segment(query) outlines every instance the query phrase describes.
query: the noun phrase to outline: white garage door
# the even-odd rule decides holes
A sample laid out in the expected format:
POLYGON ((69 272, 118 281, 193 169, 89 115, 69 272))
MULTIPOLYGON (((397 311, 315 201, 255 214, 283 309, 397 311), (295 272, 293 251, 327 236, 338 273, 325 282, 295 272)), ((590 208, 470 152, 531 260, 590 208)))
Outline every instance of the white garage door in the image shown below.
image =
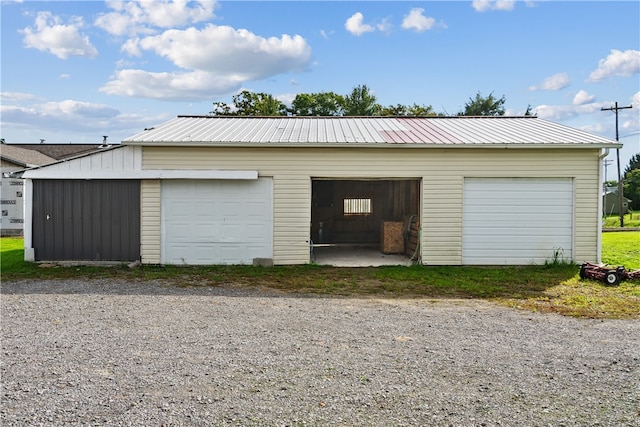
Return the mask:
POLYGON ((257 180, 165 180, 162 184, 161 220, 162 224, 162 263, 167 264, 208 265, 221 264, 252 264, 254 258, 272 258, 272 220, 273 216, 272 201, 272 179, 261 178, 257 180))
POLYGON ((549 179, 543 178, 467 178, 464 182, 463 211, 463 264, 474 265, 511 265, 540 264, 557 259, 572 260, 573 234, 573 184, 570 178, 549 179))

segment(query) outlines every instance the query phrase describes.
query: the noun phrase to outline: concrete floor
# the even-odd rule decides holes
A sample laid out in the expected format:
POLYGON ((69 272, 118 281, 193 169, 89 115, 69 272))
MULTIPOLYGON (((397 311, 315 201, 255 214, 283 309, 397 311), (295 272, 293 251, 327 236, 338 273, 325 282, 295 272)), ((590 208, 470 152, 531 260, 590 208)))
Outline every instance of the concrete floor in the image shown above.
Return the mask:
POLYGON ((315 259, 315 263, 319 265, 329 265, 339 267, 362 267, 392 265, 402 265, 407 266, 413 264, 407 256, 394 254, 383 254, 379 249, 374 247, 334 246, 314 246, 315 259))

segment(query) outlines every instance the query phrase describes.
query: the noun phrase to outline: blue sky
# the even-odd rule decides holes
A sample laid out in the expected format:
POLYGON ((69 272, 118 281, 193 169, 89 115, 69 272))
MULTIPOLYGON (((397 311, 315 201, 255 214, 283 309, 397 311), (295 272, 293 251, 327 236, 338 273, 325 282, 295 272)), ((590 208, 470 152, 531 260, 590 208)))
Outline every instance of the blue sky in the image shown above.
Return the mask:
POLYGON ((244 89, 268 93, 289 104, 296 94, 329 91, 347 95, 355 85, 368 85, 381 105, 410 104, 432 105, 435 111, 456 115, 475 94, 505 96, 508 115, 522 115, 529 105, 539 117, 615 139, 615 115, 600 108, 633 105, 633 109, 620 110, 619 123, 623 169, 632 155, 640 151, 640 2, 636 1, 348 1, 260 1, 184 1, 169 2, 152 1, 1 1, 1 135, 8 143, 36 143, 43 139, 50 143, 99 143, 106 134, 113 143, 181 114, 208 114, 214 101, 230 102, 233 95, 244 89))

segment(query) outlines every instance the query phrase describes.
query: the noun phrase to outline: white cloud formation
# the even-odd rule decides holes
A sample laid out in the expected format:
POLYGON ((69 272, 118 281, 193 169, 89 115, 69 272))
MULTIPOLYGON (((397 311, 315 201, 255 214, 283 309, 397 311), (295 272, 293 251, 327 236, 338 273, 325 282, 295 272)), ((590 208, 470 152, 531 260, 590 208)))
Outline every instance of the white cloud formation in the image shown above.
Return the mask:
POLYGON ((216 26, 211 24, 201 30, 191 28, 184 30, 169 30, 158 36, 147 37, 139 41, 140 48, 153 52, 172 61, 176 65, 185 69, 196 69, 224 75, 232 75, 247 79, 260 79, 284 72, 303 70, 307 65, 311 55, 311 50, 305 39, 298 35, 265 38, 243 29, 237 30, 227 26, 216 26))
POLYGON ((72 100, 65 100, 58 102, 49 102, 23 107, 12 105, 2 105, 2 111, 3 125, 32 125, 36 123, 38 128, 62 129, 66 127, 70 129, 96 129, 99 124, 108 121, 116 119, 120 111, 106 105, 72 100))
POLYGON ((146 51, 152 52, 171 61, 174 65, 186 71, 178 72, 151 72, 139 69, 120 69, 115 76, 99 90, 108 94, 183 101, 209 99, 214 95, 223 95, 238 89, 247 81, 264 79, 279 74, 308 69, 311 56, 311 49, 305 39, 298 35, 265 38, 243 29, 237 30, 231 27, 210 24, 202 29, 190 28, 183 30, 168 30, 158 35, 129 40, 122 49, 132 55, 140 55, 146 51))
POLYGON ((554 75, 546 78, 545 78, 540 85, 536 86, 532 86, 528 89, 532 91, 541 90, 546 90, 553 91, 560 90, 569 86, 570 80, 568 74, 564 73, 558 73, 554 75))
POLYGON ((246 79, 232 75, 220 77, 213 73, 198 71, 178 73, 170 73, 166 72, 158 73, 132 69, 118 71, 113 79, 98 90, 110 95, 117 95, 165 100, 182 101, 191 101, 211 99, 212 96, 226 94, 238 89, 246 79))
POLYGON ((37 98, 32 94, 25 93, 19 92, 9 92, 5 91, 0 93, 0 100, 4 102, 8 101, 12 102, 30 100, 37 98))
POLYGON ((586 114, 591 114, 596 112, 600 112, 601 108, 606 104, 598 102, 585 103, 587 104, 577 105, 541 105, 532 109, 537 116, 544 119, 555 121, 562 121, 586 114))
POLYGON ((106 105, 72 100, 64 100, 57 102, 49 102, 42 104, 39 106, 41 114, 47 116, 73 118, 104 118, 113 117, 118 114, 119 111, 106 105))
POLYGON ((442 24, 436 24, 436 20, 432 17, 428 17, 424 15, 424 8, 413 8, 404 18, 401 25, 402 29, 412 29, 418 32, 421 32, 435 28, 435 27, 446 28, 446 25, 442 24))
POLYGON ((87 135, 95 134, 95 143, 102 142, 102 135, 111 135, 110 141, 118 142, 118 135, 123 138, 140 130, 152 123, 156 123, 167 120, 171 116, 166 114, 152 116, 139 114, 123 114, 118 110, 107 105, 74 100, 64 100, 33 104, 26 106, 8 105, 4 103, 0 106, 3 127, 8 128, 20 129, 27 132, 31 136, 21 138, 28 140, 46 137, 50 143, 65 138, 60 141, 68 141, 77 137, 88 143, 87 135))
POLYGON ((49 52, 61 59, 66 59, 72 56, 81 56, 93 58, 98 55, 98 51, 91 43, 88 36, 81 34, 80 29, 84 27, 84 23, 82 17, 72 17, 68 24, 64 24, 60 18, 52 15, 50 12, 39 12, 36 17, 35 22, 35 28, 29 27, 24 28, 21 32, 24 36, 23 42, 26 48, 34 48, 42 51, 49 52))
POLYGON ((515 0, 474 0, 472 3, 472 7, 479 12, 484 12, 489 10, 510 11, 514 9, 515 5, 515 0))
POLYGON ((640 108, 640 91, 638 91, 632 96, 631 101, 633 108, 640 108))
POLYGON ((576 105, 582 105, 590 103, 594 101, 596 97, 595 96, 588 93, 584 90, 580 90, 575 96, 573 100, 573 104, 576 105))
POLYGON ((206 21, 215 18, 214 11, 216 7, 216 2, 211 0, 198 0, 195 5, 191 6, 192 2, 185 0, 154 1, 142 0, 132 1, 108 1, 107 5, 114 11, 99 15, 94 24, 113 35, 153 34, 156 28, 164 28, 181 27, 193 23, 206 21))
POLYGON ((364 19, 363 14, 359 12, 357 12, 349 18, 347 20, 345 23, 345 27, 347 31, 354 35, 359 36, 365 33, 375 31, 375 27, 363 23, 364 19))
POLYGON ((599 63, 598 68, 589 75, 587 82, 598 82, 603 80, 606 78, 614 76, 629 77, 640 72, 640 51, 636 50, 629 50, 623 51, 612 49, 609 55, 605 58, 600 60, 599 63))

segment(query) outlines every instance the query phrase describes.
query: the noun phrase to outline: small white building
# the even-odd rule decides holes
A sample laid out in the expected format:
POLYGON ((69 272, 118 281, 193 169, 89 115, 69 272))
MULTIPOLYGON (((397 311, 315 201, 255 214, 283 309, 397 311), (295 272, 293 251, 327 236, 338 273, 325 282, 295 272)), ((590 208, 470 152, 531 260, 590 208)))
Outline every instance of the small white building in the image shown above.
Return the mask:
POLYGON ((124 140, 121 145, 95 154, 24 172, 29 231, 25 233, 25 257, 30 260, 81 259, 139 260, 146 264, 250 264, 257 259, 267 259, 278 265, 310 263, 310 241, 339 246, 382 245, 384 222, 402 222, 405 239, 410 225, 418 225, 416 252, 421 263, 432 265, 517 265, 546 262, 561 254, 565 260, 598 262, 600 258, 601 164, 607 149, 622 147, 615 141, 534 117, 455 117, 403 118, 381 117, 235 117, 181 116, 124 140))
POLYGON ((11 173, 31 167, 55 162, 55 159, 41 153, 37 151, 18 147, 6 144, 4 142, 0 144, 0 172, 1 176, 0 187, 0 235, 5 236, 21 236, 23 233, 23 180, 11 176, 11 173))

